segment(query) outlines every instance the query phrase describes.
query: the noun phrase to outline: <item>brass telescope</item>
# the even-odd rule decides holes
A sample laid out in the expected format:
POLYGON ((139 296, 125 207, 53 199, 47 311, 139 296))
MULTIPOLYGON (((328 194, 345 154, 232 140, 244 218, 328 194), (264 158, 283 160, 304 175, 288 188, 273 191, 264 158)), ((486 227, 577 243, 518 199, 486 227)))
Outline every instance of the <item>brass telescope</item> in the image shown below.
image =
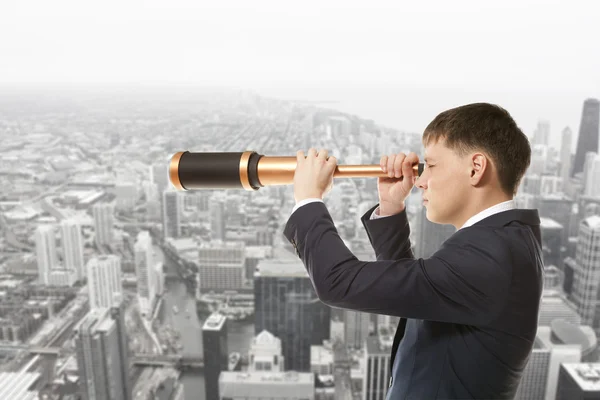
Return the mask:
MULTIPOLYGON (((194 152, 185 151, 174 154, 170 161, 169 170, 170 181, 177 190, 210 189, 242 189, 253 191, 265 186, 284 185, 292 184, 297 163, 297 156, 267 156, 261 155, 254 151, 236 152, 194 152)), ((333 177, 338 178, 369 177, 388 177, 387 173, 383 172, 380 165, 337 165, 333 177)), ((420 176, 424 167, 423 162, 413 166, 416 175, 420 176)))

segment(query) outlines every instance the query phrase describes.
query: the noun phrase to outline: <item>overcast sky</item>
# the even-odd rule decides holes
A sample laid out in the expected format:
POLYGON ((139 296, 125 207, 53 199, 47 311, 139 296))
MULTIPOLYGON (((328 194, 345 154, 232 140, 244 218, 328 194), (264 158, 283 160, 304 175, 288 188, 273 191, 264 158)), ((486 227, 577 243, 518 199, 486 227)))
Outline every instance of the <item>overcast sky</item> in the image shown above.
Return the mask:
POLYGON ((374 98, 361 107, 356 100, 353 106, 388 123, 404 123, 406 129, 420 129, 443 108, 477 99, 499 99, 530 131, 538 118, 550 119, 554 132, 569 124, 577 132, 583 99, 600 95, 600 1, 594 1, 388 1, 212 1, 100 1, 93 6, 84 1, 3 0, 0 6, 0 83, 64 82, 69 83, 210 83, 262 89, 266 92, 310 99, 308 88, 322 89, 312 96, 348 102, 334 91, 326 92, 323 87, 363 87, 365 95, 355 91, 345 95, 363 98, 374 87, 395 88, 399 101, 415 107, 415 112, 394 120, 393 94, 381 105, 374 98), (418 94, 422 88, 424 95, 415 99, 401 93, 418 94), (438 100, 430 98, 437 90, 444 93, 438 100))

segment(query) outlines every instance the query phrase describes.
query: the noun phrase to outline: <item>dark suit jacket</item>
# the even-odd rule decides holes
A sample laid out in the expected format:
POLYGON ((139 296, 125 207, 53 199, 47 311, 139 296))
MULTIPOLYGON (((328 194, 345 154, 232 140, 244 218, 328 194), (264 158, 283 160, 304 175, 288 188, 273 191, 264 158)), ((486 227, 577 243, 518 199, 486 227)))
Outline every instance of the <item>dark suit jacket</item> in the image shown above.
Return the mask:
POLYGON ((293 245, 307 270, 319 299, 328 306, 401 317, 393 343, 388 399, 513 399, 534 344, 544 277, 538 210, 514 209, 498 213, 457 231, 428 259, 415 259, 411 250, 406 212, 371 221, 370 216, 377 205, 365 213, 361 219, 376 254, 377 261, 359 261, 344 244, 325 205, 319 201, 302 206, 291 215, 284 229, 284 235, 293 245))

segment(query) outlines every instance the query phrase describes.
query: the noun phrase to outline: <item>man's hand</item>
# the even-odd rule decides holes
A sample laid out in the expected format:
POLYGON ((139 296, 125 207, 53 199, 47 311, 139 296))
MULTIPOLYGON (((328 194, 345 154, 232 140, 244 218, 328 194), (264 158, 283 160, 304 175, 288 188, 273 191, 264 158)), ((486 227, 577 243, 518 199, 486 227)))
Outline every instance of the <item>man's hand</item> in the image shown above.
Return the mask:
POLYGON ((296 203, 307 198, 322 198, 333 187, 333 175, 337 164, 337 160, 334 156, 328 157, 327 150, 322 149, 317 153, 316 149, 310 148, 306 157, 301 149, 297 153, 297 165, 295 170, 293 183, 294 185, 294 195, 296 203))
POLYGON ((378 187, 380 206, 380 215, 384 216, 396 214, 404 210, 405 206, 404 202, 409 195, 417 178, 414 173, 413 166, 419 162, 417 154, 412 152, 407 155, 403 153, 395 154, 391 154, 389 157, 385 155, 381 157, 380 164, 384 172, 388 172, 388 177, 382 177, 378 178, 378 187))

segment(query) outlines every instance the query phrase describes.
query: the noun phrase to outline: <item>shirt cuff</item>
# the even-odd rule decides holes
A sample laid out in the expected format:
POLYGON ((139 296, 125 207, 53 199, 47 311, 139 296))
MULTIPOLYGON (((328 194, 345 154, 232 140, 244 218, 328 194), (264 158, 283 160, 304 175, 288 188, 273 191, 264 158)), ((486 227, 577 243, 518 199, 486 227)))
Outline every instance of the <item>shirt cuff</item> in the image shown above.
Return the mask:
POLYGON ((323 200, 319 198, 308 198, 303 200, 302 200, 295 205, 290 215, 294 213, 297 209, 306 204, 313 202, 323 202, 323 200))
POLYGON ((372 213, 370 219, 372 219, 385 218, 387 216, 383 216, 379 215, 380 209, 379 205, 372 213))

